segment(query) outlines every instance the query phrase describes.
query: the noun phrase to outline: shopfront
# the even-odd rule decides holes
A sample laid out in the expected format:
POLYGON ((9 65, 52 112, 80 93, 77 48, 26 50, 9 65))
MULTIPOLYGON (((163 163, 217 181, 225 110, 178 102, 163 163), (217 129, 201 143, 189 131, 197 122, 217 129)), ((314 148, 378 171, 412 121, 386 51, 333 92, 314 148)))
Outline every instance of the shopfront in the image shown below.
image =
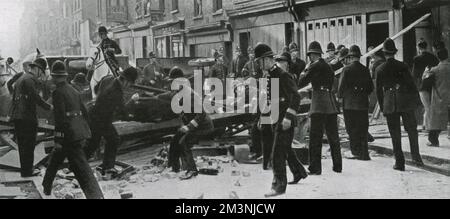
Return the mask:
POLYGON ((154 40, 153 45, 154 51, 158 58, 178 58, 186 56, 185 49, 184 20, 179 20, 177 21, 173 21, 162 24, 156 25, 152 27, 153 31, 153 36, 154 40))

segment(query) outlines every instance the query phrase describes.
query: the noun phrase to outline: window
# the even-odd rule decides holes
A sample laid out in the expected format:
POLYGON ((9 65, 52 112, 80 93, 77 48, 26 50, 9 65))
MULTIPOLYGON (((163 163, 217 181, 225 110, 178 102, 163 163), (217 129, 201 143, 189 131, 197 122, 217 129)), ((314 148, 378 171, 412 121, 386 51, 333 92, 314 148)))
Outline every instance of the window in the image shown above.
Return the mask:
POLYGON ((165 9, 165 0, 159 0, 159 9, 162 11, 166 10, 165 9))
POLYGON ((172 11, 175 11, 179 9, 179 0, 172 0, 172 11))
POLYGON ((213 10, 216 12, 223 9, 223 7, 222 0, 213 0, 213 10))
POLYGON ((178 58, 179 57, 183 57, 184 50, 183 47, 183 43, 181 37, 182 36, 173 36, 172 39, 172 57, 178 58))
POLYGON ((197 17, 201 16, 202 14, 202 0, 194 0, 194 16, 197 17))

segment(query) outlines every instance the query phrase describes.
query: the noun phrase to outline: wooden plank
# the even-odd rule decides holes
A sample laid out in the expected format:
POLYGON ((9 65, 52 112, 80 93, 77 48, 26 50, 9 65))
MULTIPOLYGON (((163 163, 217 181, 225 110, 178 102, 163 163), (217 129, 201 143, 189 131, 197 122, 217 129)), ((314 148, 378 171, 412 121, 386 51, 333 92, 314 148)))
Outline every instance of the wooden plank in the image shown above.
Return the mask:
MULTIPOLYGON (((21 165, 20 164, 20 159, 19 152, 16 150, 12 150, 2 157, 0 159, 0 167, 16 170, 20 170, 21 165)), ((38 164, 47 157, 47 156, 45 152, 45 147, 41 144, 36 147, 34 155, 34 165, 38 164)))
MULTIPOLYGON (((50 131, 50 132, 54 131, 55 127, 54 126, 43 122, 44 121, 39 121, 38 124, 38 129, 41 131, 47 132, 50 131)), ((5 117, 0 117, 0 125, 8 126, 13 127, 14 127, 13 121, 12 123, 9 118, 5 117)))
POLYGON ((20 187, 8 187, 0 185, 0 198, 12 198, 20 196, 26 196, 26 194, 22 192, 20 187))
POLYGON ((0 125, 0 132, 10 132, 14 131, 14 127, 8 126, 0 125))
POLYGON ((9 146, 13 148, 14 150, 18 150, 18 146, 17 143, 14 142, 9 135, 4 134, 0 134, 0 139, 9 146))

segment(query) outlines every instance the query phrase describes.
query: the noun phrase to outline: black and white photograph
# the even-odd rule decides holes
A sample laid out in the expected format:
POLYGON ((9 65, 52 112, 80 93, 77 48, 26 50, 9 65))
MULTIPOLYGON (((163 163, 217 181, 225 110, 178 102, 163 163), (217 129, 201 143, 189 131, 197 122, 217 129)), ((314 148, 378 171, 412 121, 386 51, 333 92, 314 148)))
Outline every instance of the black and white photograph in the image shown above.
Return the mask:
POLYGON ((63 199, 170 200, 165 209, 175 215, 273 215, 285 208, 283 200, 342 199, 449 199, 450 193, 450 0, 0 0, 0 199, 28 199, 59 200, 63 199))

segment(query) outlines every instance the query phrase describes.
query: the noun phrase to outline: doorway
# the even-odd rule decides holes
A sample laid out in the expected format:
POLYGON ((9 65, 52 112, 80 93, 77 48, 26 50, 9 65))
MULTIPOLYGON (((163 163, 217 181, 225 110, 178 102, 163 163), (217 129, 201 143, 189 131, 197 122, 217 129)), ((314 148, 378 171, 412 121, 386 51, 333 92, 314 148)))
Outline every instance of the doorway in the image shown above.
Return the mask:
POLYGON ((379 23, 375 24, 368 24, 367 27, 367 47, 372 47, 370 46, 376 47, 384 42, 389 36, 389 23, 379 23))
POLYGON ((246 55, 247 55, 247 51, 249 46, 250 36, 250 32, 244 32, 239 34, 239 40, 240 48, 243 54, 246 55))

